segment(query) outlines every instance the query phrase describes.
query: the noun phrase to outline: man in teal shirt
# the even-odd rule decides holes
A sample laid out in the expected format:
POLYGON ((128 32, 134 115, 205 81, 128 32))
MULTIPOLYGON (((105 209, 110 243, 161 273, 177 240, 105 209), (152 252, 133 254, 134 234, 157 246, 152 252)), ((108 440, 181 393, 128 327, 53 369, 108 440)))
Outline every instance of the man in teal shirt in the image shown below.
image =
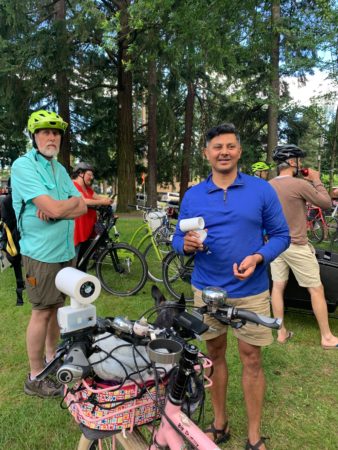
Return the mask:
POLYGON ((55 112, 41 110, 32 113, 28 121, 28 129, 33 141, 33 149, 13 163, 11 174, 12 180, 13 203, 21 236, 20 245, 26 276, 26 290, 33 308, 26 335, 27 349, 30 366, 30 373, 25 381, 24 390, 26 394, 44 397, 53 397, 61 394, 61 388, 52 379, 36 380, 37 374, 43 370, 45 362, 53 358, 59 336, 59 329, 57 321, 57 309, 63 305, 65 297, 55 286, 55 277, 58 271, 66 266, 72 265, 75 254, 73 239, 74 229, 74 218, 86 213, 87 207, 72 182, 64 167, 54 159, 59 152, 63 136, 68 124, 55 112))

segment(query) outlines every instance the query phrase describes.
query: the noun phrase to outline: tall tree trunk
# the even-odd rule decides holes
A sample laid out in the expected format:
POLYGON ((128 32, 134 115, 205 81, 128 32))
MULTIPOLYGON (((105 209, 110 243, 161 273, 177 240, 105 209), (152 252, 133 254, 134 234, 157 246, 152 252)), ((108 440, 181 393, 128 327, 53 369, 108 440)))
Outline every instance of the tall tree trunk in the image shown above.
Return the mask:
POLYGON ((192 139, 193 119, 194 107, 195 91, 195 87, 193 83, 189 82, 187 87, 188 89, 186 100, 185 115, 185 131, 184 136, 183 155, 181 168, 180 187, 180 198, 181 200, 188 187, 190 171, 192 139))
POLYGON ((147 204, 153 207, 157 207, 157 77, 156 60, 150 59, 148 66, 148 174, 146 187, 147 195, 147 204))
POLYGON ((336 161, 337 149, 338 129, 338 105, 336 111, 334 130, 333 141, 333 142, 331 154, 329 182, 329 192, 332 192, 333 185, 334 181, 334 177, 336 161))
POLYGON ((121 3, 120 16, 120 29, 118 37, 118 97, 118 106, 117 123, 118 127, 117 150, 118 199, 118 211, 127 211, 127 207, 128 203, 134 203, 136 195, 135 174, 135 160, 133 134, 132 103, 132 72, 125 69, 130 57, 127 52, 129 43, 129 16, 128 11, 129 1, 126 2, 121 3))
POLYGON ((268 163, 272 161, 272 152, 278 141, 278 115, 280 88, 279 71, 280 35, 277 30, 277 26, 280 20, 280 0, 272 0, 271 9, 272 46, 271 55, 271 80, 268 113, 268 135, 267 158, 268 163))
POLYGON ((66 9, 65 0, 57 0, 54 6, 55 10, 55 14, 54 18, 57 32, 56 38, 57 40, 58 52, 57 52, 59 60, 57 64, 58 69, 56 73, 56 82, 57 86, 56 90, 56 94, 58 106, 58 111, 62 118, 68 123, 68 127, 65 133, 59 155, 58 156, 58 160, 64 165, 68 172, 70 171, 70 154, 71 150, 70 137, 70 111, 69 104, 70 100, 69 91, 69 82, 66 71, 68 66, 69 55, 68 50, 69 46, 67 37, 66 22, 65 23, 66 15, 66 9))

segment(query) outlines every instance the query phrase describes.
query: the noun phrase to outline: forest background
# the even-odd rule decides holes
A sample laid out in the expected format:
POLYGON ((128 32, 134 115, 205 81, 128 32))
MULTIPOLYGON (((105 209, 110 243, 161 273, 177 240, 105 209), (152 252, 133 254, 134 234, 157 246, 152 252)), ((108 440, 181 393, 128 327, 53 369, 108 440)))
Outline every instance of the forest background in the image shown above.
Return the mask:
POLYGON ((149 205, 156 205, 158 184, 170 185, 175 181, 180 181, 180 195, 184 193, 189 184, 206 176, 208 168, 202 156, 205 131, 214 124, 232 121, 240 131, 244 153, 241 169, 249 173, 251 164, 258 160, 271 161, 272 150, 278 142, 296 143, 308 152, 307 165, 320 169, 328 190, 337 184, 336 165, 338 122, 337 88, 323 96, 314 98, 308 106, 296 104, 290 96, 288 77, 296 77, 301 86, 315 70, 324 71, 332 86, 338 85, 338 6, 336 0, 279 0, 265 1, 243 0, 83 0, 0 0, 0 166, 4 170, 29 147, 29 139, 25 131, 28 115, 38 108, 57 110, 69 125, 58 160, 69 169, 74 160, 85 160, 94 164, 97 178, 108 180, 118 194, 118 210, 126 211, 128 203, 134 203, 137 186, 142 183, 142 174, 146 174, 146 188, 149 205))

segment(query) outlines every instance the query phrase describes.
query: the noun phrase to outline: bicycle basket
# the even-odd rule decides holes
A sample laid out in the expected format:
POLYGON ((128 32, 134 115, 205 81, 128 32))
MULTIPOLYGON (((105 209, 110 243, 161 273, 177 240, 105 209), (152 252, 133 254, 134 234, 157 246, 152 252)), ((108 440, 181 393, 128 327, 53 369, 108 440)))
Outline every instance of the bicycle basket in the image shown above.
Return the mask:
POLYGON ((165 218, 166 213, 163 211, 151 211, 153 212, 149 212, 146 217, 147 222, 150 226, 152 231, 154 232, 162 223, 164 216, 165 218))
POLYGON ((122 385, 112 386, 87 380, 83 380, 79 384, 68 390, 64 400, 70 412, 78 423, 81 423, 90 429, 110 431, 115 431, 126 429, 133 429, 134 426, 143 425, 161 417, 161 411, 164 406, 166 389, 164 380, 159 384, 158 393, 153 381, 146 383, 147 390, 141 388, 133 382, 127 382, 122 385))

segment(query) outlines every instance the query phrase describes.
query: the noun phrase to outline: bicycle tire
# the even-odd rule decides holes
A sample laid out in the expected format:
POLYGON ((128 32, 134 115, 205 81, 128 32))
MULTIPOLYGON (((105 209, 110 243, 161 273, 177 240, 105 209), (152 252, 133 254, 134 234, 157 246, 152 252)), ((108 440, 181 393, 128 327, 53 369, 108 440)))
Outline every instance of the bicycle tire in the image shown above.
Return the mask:
POLYGON ((162 266, 163 260, 168 253, 172 250, 171 243, 166 240, 164 241, 157 241, 157 253, 152 242, 147 247, 144 253, 144 256, 146 260, 148 269, 148 278, 154 282, 163 283, 162 270, 162 266))
POLYGON ((326 221, 328 229, 328 239, 330 242, 333 235, 337 232, 338 226, 338 219, 334 218, 336 217, 328 216, 330 217, 326 217, 326 221))
POLYGON ((171 251, 164 259, 162 265, 162 275, 164 284, 169 293, 176 299, 180 299, 181 295, 184 294, 185 300, 188 301, 193 301, 193 293, 191 285, 191 275, 194 265, 194 255, 190 256, 186 256, 178 255, 175 251, 171 251))
POLYGON ((113 441, 115 436, 115 450, 147 450, 149 447, 147 442, 140 431, 138 429, 134 429, 132 433, 126 432, 126 438, 120 433, 101 439, 88 439, 83 433, 78 444, 77 450, 99 450, 100 447, 103 450, 111 450, 113 448, 113 441))
POLYGON ((320 220, 316 219, 310 221, 311 225, 308 229, 308 237, 311 242, 315 244, 315 243, 319 244, 317 243, 323 242, 322 241, 324 237, 324 228, 323 224, 320 220))
POLYGON ((145 259, 141 252, 128 244, 122 243, 113 243, 106 248, 99 256, 96 263, 96 274, 100 281, 103 288, 108 292, 114 295, 123 297, 133 295, 142 289, 146 282, 148 269, 145 259))

